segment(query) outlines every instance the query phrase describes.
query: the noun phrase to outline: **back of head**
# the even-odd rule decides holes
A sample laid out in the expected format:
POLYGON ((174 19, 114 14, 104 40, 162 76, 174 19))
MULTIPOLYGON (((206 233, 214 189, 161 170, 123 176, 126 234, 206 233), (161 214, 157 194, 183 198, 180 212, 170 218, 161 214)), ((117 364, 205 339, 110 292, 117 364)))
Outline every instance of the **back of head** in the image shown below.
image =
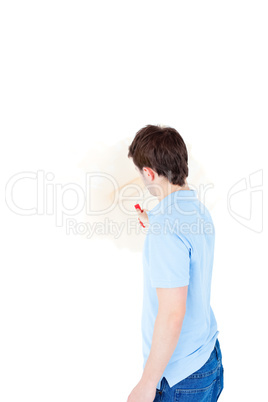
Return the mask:
POLYGON ((128 157, 133 158, 133 162, 141 171, 143 167, 148 167, 154 170, 159 176, 163 176, 167 178, 169 182, 175 185, 183 186, 188 175, 188 154, 186 146, 183 139, 176 129, 171 127, 158 125, 147 125, 137 132, 129 148, 128 157))

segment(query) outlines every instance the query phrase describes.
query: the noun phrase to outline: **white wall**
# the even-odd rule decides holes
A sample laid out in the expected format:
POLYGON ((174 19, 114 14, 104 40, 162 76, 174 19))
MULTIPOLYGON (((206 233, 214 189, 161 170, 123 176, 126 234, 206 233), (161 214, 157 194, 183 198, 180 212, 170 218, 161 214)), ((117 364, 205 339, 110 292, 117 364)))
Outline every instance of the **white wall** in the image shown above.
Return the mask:
MULTIPOLYGON (((265 138, 267 131, 267 20, 264 1, 185 2, 155 1, 76 2, 46 1, 5 2, 1 7, 1 131, 5 140, 1 148, 2 200, 7 197, 1 208, 2 252, 0 291, 1 398, 2 402, 26 401, 125 401, 142 374, 142 359, 140 326, 142 294, 142 247, 144 235, 140 230, 128 235, 124 232, 116 240, 110 232, 92 236, 67 231, 67 218, 75 224, 97 221, 86 215, 82 203, 91 196, 95 204, 105 203, 113 190, 102 183, 91 188, 85 186, 86 171, 110 172, 122 186, 136 177, 124 150, 139 129, 147 124, 164 124, 177 128, 190 148, 189 183, 197 187, 205 183, 211 185, 206 200, 216 225, 216 244, 211 303, 218 322, 225 374, 225 385, 221 401, 261 400, 265 390, 265 375, 267 327, 264 321, 267 314, 267 262, 264 255, 267 238, 264 204, 264 194, 267 164, 265 138), (31 215, 24 214, 27 208, 39 208, 31 215), (23 213, 16 210, 15 205, 25 209, 23 213), (27 176, 25 180, 13 180, 27 176)), ((109 216, 117 222, 125 222, 127 216, 115 209, 109 216)))

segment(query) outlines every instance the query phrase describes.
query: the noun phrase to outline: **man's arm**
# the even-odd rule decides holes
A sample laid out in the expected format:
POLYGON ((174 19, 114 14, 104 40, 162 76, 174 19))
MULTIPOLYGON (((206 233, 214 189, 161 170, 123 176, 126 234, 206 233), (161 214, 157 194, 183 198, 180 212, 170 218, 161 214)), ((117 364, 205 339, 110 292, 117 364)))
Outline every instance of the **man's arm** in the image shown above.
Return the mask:
POLYGON ((183 287, 169 288, 156 288, 159 303, 158 312, 155 322, 150 353, 145 366, 141 380, 146 386, 152 386, 156 387, 175 349, 178 342, 185 314, 186 310, 186 304, 188 288, 188 285, 183 287))

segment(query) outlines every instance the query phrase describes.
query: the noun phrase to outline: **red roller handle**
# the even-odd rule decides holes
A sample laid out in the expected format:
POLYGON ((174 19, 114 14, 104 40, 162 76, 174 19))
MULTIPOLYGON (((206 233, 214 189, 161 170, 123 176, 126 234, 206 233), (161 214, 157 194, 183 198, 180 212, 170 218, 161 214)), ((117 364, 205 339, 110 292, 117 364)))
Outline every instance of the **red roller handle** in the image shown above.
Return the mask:
MULTIPOLYGON (((138 203, 137 205, 136 203, 135 208, 140 210, 142 213, 143 211, 138 203)), ((141 226, 145 228, 145 226, 140 220, 140 224, 143 225, 141 226)))

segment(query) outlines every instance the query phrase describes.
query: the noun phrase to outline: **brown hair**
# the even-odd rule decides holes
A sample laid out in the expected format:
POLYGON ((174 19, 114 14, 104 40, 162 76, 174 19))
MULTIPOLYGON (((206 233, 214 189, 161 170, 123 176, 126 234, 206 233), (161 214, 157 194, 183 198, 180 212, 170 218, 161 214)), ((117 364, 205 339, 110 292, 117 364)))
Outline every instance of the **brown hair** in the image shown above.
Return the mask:
POLYGON ((141 171, 143 167, 152 168, 159 175, 164 176, 173 184, 181 186, 185 185, 185 180, 188 176, 188 154, 186 146, 182 137, 174 128, 165 126, 155 125, 147 125, 136 133, 135 137, 129 147, 128 157, 133 158, 133 162, 141 171))

